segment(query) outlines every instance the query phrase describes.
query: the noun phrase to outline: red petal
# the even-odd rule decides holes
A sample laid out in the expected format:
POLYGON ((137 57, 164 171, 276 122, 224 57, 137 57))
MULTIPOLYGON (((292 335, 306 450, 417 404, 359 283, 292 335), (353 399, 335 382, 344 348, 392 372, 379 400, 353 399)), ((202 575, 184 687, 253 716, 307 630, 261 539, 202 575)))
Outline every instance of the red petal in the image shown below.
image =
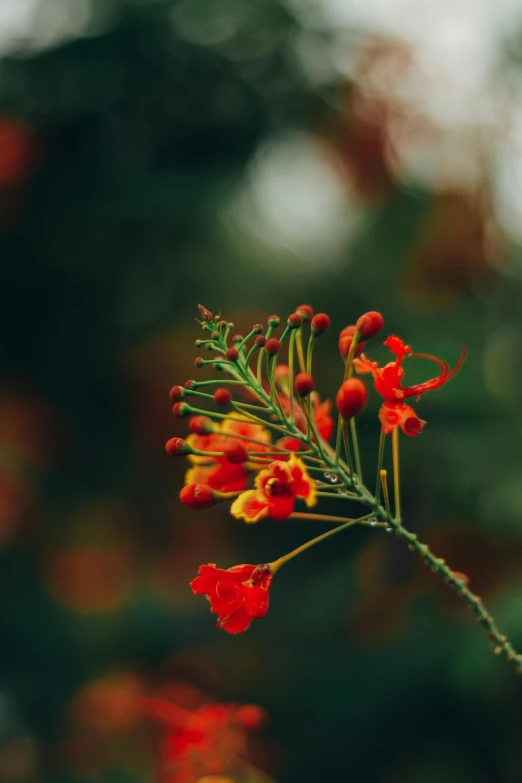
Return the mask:
POLYGON ((248 629, 251 623, 251 618, 243 607, 227 617, 219 618, 218 626, 222 628, 229 633, 236 634, 243 632, 248 629))

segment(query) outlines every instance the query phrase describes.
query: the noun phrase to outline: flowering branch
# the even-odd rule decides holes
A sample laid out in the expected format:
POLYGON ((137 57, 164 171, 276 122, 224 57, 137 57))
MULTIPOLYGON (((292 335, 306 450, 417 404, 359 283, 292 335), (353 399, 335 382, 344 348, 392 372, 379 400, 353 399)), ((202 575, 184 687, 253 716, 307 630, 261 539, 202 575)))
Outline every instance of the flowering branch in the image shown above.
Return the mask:
POLYGON ((301 305, 288 319, 279 339, 273 335, 281 323, 278 316, 269 316, 266 334, 258 323, 246 337, 239 335, 229 338, 234 326, 200 306, 202 328, 209 336, 195 344, 215 354, 211 360, 195 359, 196 368, 209 364, 229 376, 220 381, 189 381, 172 389, 173 413, 179 417, 192 416, 189 422, 191 433, 186 439, 173 438, 165 444, 169 454, 186 455, 192 464, 180 495, 182 502, 196 509, 232 499, 231 515, 252 525, 267 517, 280 521, 290 518, 321 520, 335 525, 332 529, 269 563, 258 565, 240 565, 224 570, 212 564, 201 566, 198 576, 191 583, 194 593, 205 593, 218 620, 218 626, 231 633, 239 633, 267 612, 273 574, 288 561, 331 536, 356 525, 385 528, 399 537, 470 606, 487 633, 495 653, 501 653, 522 673, 522 657, 499 630, 481 599, 468 589, 466 576, 453 570, 402 524, 400 494, 399 431, 412 438, 421 434, 425 423, 404 400, 440 388, 456 374, 465 359, 465 348, 452 371, 446 362, 426 354, 412 353, 410 347, 394 334, 384 341, 395 359, 382 367, 361 353, 364 343, 383 330, 383 319, 379 312, 368 312, 340 333, 339 350, 344 362, 344 378, 335 398, 338 418, 335 449, 329 443, 334 428, 329 401, 321 402, 312 374, 314 348, 318 338, 330 327, 330 318, 324 313, 313 314, 311 306, 301 305), (357 439, 356 417, 366 406, 369 392, 361 379, 353 376, 354 369, 358 375, 370 374, 383 401, 378 414, 380 425, 375 495, 364 485, 357 439), (322 497, 357 501, 370 511, 357 518, 335 517, 295 510, 298 502, 312 508, 322 497), (414 386, 403 386, 405 359, 423 359, 435 363, 440 374, 414 386), (392 514, 386 471, 382 467, 387 435, 392 439, 394 509, 392 514), (231 414, 195 407, 183 400, 191 395, 217 407, 230 407, 231 414), (285 340, 288 344, 288 364, 277 362, 285 340), (229 386, 243 391, 244 399, 233 399, 229 386), (220 384, 213 394, 198 389, 212 388, 212 383, 220 384), (300 372, 294 374, 296 353, 300 372), (253 474, 253 488, 247 488, 253 474))

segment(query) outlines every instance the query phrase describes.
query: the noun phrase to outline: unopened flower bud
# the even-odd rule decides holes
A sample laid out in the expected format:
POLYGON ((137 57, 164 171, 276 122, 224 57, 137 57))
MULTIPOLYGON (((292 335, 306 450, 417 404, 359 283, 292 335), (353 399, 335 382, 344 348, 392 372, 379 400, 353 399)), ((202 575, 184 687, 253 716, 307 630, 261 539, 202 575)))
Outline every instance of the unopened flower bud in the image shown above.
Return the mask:
POLYGON ((297 328, 301 326, 303 321, 303 319, 301 315, 297 313, 293 313, 288 317, 287 324, 292 328, 297 328))
POLYGON ((259 348, 264 347, 266 343, 266 338, 263 334, 259 334, 255 339, 255 343, 259 348))
POLYGON ((219 332, 217 331, 213 331, 211 335, 211 338, 215 340, 218 340, 220 336, 219 332))
POLYGON ((233 362, 237 362, 237 361, 239 357, 239 353, 237 349, 235 348, 229 348, 225 353, 225 358, 229 361, 233 362))
POLYGON ((178 417, 183 418, 189 414, 190 412, 189 406, 186 403, 178 402, 173 406, 172 411, 173 415, 178 417))
POLYGON ((237 334, 233 336, 232 341, 236 343, 241 342, 244 338, 244 336, 240 334, 237 334))
POLYGON ((260 324, 256 324, 252 327, 252 331, 257 334, 259 334, 264 331, 263 330, 264 326, 260 324))
POLYGON ((190 419, 189 424, 189 428, 192 433, 199 434, 210 434, 213 430, 213 422, 209 417, 201 415, 197 415, 190 419))
POLYGON ((180 493, 180 499, 182 503, 192 508, 204 508, 209 507, 217 503, 219 499, 210 488, 200 484, 191 484, 183 487, 180 493))
POLYGON ((370 311, 360 316, 356 323, 356 328, 366 340, 378 334, 382 330, 384 323, 383 315, 376 311, 370 311))
POLYGON ((271 315, 268 319, 268 325, 274 328, 280 325, 280 320, 279 316, 275 315, 271 315))
POLYGON ((241 442, 237 441, 225 445, 223 450, 224 456, 228 461, 234 464, 242 464, 248 461, 249 454, 245 446, 241 442))
POLYGON ((220 406, 226 406, 230 403, 232 399, 232 395, 228 389, 224 388, 218 388, 214 393, 213 398, 215 403, 220 406))
POLYGON ((186 443, 182 438, 176 437, 168 440, 165 446, 166 451, 171 455, 182 455, 190 453, 189 448, 186 443))
POLYGON ((178 385, 172 387, 169 394, 170 398, 174 401, 179 401, 185 396, 186 392, 184 388, 178 385))
POLYGON ((197 384, 194 380, 190 379, 186 381, 184 385, 185 389, 189 390, 193 390, 197 388, 197 384))
MULTIPOLYGON (((338 344, 341 357, 346 361, 353 341, 356 330, 356 325, 349 325, 341 331, 338 344)), ((359 342, 355 351, 355 355, 358 356, 364 348, 364 342, 359 342)))
POLYGON ((256 730, 265 724, 268 719, 267 713, 259 706, 251 704, 239 706, 237 712, 237 716, 240 723, 248 730, 256 730))
POLYGON ((313 331, 317 336, 323 333, 330 327, 330 319, 328 315, 324 313, 317 313, 312 319, 311 323, 311 327, 313 331))
POLYGON ((206 308, 200 304, 198 306, 201 316, 204 320, 213 320, 213 316, 211 312, 206 308))
POLYGON ((288 383, 289 373, 289 366, 286 364, 278 364, 275 369, 274 376, 275 383, 278 385, 282 385, 288 383))
POLYGON ((301 397, 307 397, 312 391, 314 387, 314 382, 312 376, 307 373, 298 373, 295 378, 294 384, 296 392, 301 397))
POLYGON ((367 402, 368 394, 365 384, 359 379, 355 378, 350 378, 343 383, 337 393, 336 398, 336 408, 344 419, 350 419, 360 413, 364 408, 367 402))
POLYGON ((197 368, 199 368, 203 366, 204 364, 204 359, 201 357, 196 357, 196 358, 194 361, 194 366, 197 368))
POLYGON ((266 342, 265 347, 266 353, 270 356, 276 355, 279 351, 281 347, 280 341, 276 338, 271 338, 266 342))
POLYGON ((311 306, 305 304, 300 306, 296 308, 295 312, 300 315, 304 319, 302 320, 311 321, 314 315, 313 310, 311 306))

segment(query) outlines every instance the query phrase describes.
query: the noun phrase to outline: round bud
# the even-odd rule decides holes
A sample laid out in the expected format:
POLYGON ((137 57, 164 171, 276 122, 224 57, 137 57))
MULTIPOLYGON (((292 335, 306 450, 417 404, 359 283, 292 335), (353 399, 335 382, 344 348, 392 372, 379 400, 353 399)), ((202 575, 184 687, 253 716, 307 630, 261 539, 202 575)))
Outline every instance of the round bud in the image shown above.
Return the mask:
POLYGON ((195 341, 195 346, 197 347, 201 347, 203 345, 203 341, 199 339, 195 341))
POLYGON ((288 317, 287 324, 292 328, 297 328, 301 326, 303 322, 303 319, 301 315, 297 313, 293 313, 288 317))
POLYGON ((228 389, 224 388, 218 388, 215 392, 213 396, 214 401, 217 405, 222 406, 226 406, 230 403, 232 399, 232 395, 228 389))
POLYGON ((183 455, 188 452, 186 450, 186 443, 182 438, 176 437, 167 441, 165 448, 168 454, 173 455, 183 455))
MULTIPOLYGON (((354 333, 345 335, 341 334, 338 345, 340 354, 342 358, 346 361, 354 338, 354 333)), ((354 356, 358 356, 364 348, 364 342, 362 342, 357 345, 354 356)))
POLYGON ((330 319, 328 315, 324 313, 318 313, 312 318, 311 325, 312 329, 317 336, 323 333, 329 328, 330 324, 330 319))
POLYGON ((280 320, 279 316, 275 315, 271 315, 268 319, 268 325, 274 328, 280 325, 280 320))
POLYGON ((213 430, 213 424, 212 420, 208 417, 201 415, 197 415, 190 419, 189 424, 189 428, 192 433, 199 434, 210 434, 213 430))
POLYGON ((356 328, 364 338, 368 339, 376 335, 382 330, 384 323, 383 315, 376 311, 370 311, 360 316, 356 323, 356 328))
POLYGON ((170 398, 174 401, 179 401, 185 396, 186 392, 181 386, 177 385, 172 387, 169 394, 170 398))
POLYGON ((237 349, 235 348, 229 348, 225 353, 225 358, 229 361, 233 362, 237 362, 237 361, 239 357, 239 353, 237 349))
POLYGON ((220 335, 218 331, 213 331, 211 335, 211 338, 215 340, 219 339, 220 335))
POLYGON ((311 321, 314 315, 313 310, 311 306, 304 304, 306 305, 301 305, 297 307, 295 312, 300 315, 304 319, 302 320, 311 321))
POLYGON ((198 357, 194 360, 194 364, 196 368, 199 368, 203 366, 204 364, 204 360, 202 357, 198 357))
POLYGON ((223 452, 226 459, 233 464, 242 464, 248 461, 249 454, 245 446, 239 440, 225 445, 223 452))
POLYGON ((307 397, 312 391, 314 387, 314 382, 312 376, 307 373, 298 373, 295 378, 294 384, 296 392, 301 397, 307 397))
POLYGON ((185 389, 189 390, 193 390, 197 388, 197 384, 194 380, 190 379, 186 381, 184 385, 185 389))
POLYGON ((217 500, 212 490, 208 487, 198 484, 191 484, 183 487, 180 493, 180 499, 182 503, 192 508, 203 508, 211 506, 215 504, 217 500))
POLYGON ((263 330, 264 326, 260 324, 256 324, 252 327, 252 331, 256 334, 260 334, 263 330))
POLYGON ((237 711, 237 717, 242 726, 248 730, 256 730, 265 724, 268 719, 267 713, 260 707, 256 705, 251 705, 249 704, 240 706, 237 711))
POLYGON ((272 356, 277 354, 281 348, 280 341, 276 338, 271 338, 266 341, 265 349, 268 355, 272 356))
POLYGON ((183 418, 189 414, 190 412, 189 406, 186 403, 178 402, 173 406, 172 411, 173 415, 178 417, 183 418))
POLYGON ((260 334, 255 338, 255 343, 259 348, 264 347, 266 343, 266 338, 264 335, 260 334))
POLYGON ((337 393, 336 398, 336 408, 344 419, 350 419, 360 413, 364 408, 367 402, 368 394, 365 384, 359 379, 355 378, 350 378, 343 383, 337 393))
POLYGON ((240 342, 244 339, 243 335, 239 334, 237 334, 233 336, 232 341, 235 342, 240 342))

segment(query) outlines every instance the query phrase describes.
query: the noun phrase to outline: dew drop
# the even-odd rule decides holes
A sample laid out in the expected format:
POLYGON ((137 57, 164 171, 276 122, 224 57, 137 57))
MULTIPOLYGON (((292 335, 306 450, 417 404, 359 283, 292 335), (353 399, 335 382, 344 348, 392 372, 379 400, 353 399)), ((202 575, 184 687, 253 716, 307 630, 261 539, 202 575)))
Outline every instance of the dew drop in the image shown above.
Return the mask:
POLYGON ((349 490, 345 489, 339 489, 339 494, 340 494, 344 496, 349 496, 350 494, 349 490))
POLYGON ((386 530, 387 533, 391 533, 393 529, 392 527, 387 527, 386 530))
POLYGON ((377 525, 377 520, 375 519, 371 519, 369 522, 370 525, 374 527, 377 525))
POLYGON ((328 472, 324 472, 324 474, 323 475, 325 480, 330 481, 332 477, 332 474, 328 472))

